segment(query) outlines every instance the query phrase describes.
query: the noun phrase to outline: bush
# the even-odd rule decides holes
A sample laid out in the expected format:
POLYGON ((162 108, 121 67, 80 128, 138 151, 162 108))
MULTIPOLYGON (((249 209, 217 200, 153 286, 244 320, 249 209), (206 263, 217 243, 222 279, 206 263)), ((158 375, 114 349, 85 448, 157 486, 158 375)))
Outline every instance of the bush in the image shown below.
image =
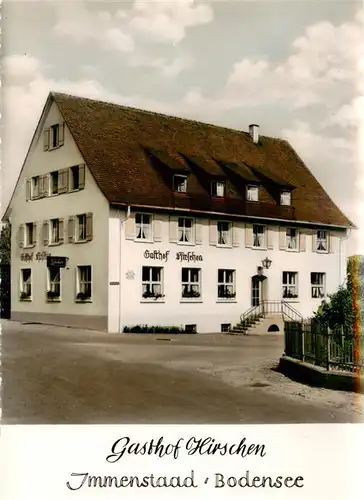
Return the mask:
POLYGON ((183 327, 173 326, 163 326, 155 325, 157 326, 139 325, 134 325, 132 326, 125 326, 123 329, 123 333, 185 333, 183 327))

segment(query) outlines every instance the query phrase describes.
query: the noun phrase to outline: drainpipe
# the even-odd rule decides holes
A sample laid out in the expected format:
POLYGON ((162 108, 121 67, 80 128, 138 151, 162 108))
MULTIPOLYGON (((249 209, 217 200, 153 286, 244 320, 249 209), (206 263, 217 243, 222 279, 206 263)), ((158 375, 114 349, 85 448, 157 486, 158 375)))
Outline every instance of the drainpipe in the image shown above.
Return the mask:
POLYGON ((345 237, 340 238, 339 243, 339 282, 340 284, 344 284, 346 280, 346 274, 345 273, 345 278, 343 281, 342 278, 342 242, 348 240, 351 235, 351 228, 348 228, 347 233, 345 237))
POLYGON ((118 333, 121 333, 121 310, 122 288, 122 244, 123 228, 123 224, 130 216, 130 207, 128 204, 126 214, 126 218, 123 219, 121 215, 122 211, 120 209, 118 214, 119 218, 120 224, 119 230, 120 228, 119 235, 119 284, 118 317, 118 333))

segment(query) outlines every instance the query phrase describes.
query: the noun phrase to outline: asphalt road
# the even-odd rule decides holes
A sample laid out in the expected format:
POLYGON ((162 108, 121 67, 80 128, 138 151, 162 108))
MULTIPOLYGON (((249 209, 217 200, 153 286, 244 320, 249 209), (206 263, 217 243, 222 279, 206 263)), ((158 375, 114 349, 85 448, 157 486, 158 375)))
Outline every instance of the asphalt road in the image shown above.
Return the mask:
POLYGON ((355 422, 362 421, 363 397, 356 394, 313 388, 292 381, 273 370, 283 350, 283 336, 239 337, 221 334, 164 336, 160 335, 116 335, 41 325, 26 325, 2 320, 2 424, 64 424, 179 423, 183 424, 252 423, 302 423, 355 422))

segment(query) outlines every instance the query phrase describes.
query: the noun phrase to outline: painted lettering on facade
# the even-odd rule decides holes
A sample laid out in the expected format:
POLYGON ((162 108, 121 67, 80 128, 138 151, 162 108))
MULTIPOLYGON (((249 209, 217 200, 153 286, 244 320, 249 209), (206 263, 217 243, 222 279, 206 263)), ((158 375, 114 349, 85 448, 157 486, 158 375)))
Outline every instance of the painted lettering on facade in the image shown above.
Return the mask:
POLYGON ((153 251, 145 250, 144 255, 145 258, 148 259, 153 259, 167 262, 170 251, 163 252, 156 250, 153 251))
POLYGON ((195 254, 194 252, 177 252, 176 256, 176 260, 191 262, 203 261, 203 259, 202 255, 195 254))
POLYGON ((34 252, 31 252, 21 253, 20 258, 21 261, 28 262, 38 261, 40 262, 46 260, 48 256, 52 255, 51 254, 47 252, 43 251, 44 252, 37 252, 35 255, 35 260, 34 257, 34 252))

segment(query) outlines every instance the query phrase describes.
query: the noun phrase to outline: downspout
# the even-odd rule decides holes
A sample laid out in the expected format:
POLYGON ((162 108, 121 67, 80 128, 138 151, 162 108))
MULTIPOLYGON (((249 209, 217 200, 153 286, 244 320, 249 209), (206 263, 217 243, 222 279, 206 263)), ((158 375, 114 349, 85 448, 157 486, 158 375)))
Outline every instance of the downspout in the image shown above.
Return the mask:
POLYGON ((345 237, 340 238, 339 243, 339 282, 342 286, 345 282, 346 278, 346 273, 343 281, 342 279, 342 268, 341 270, 342 264, 341 265, 342 259, 342 242, 347 240, 350 238, 351 234, 351 228, 348 228, 347 232, 345 237))
POLYGON ((119 284, 118 317, 118 333, 121 333, 121 311, 122 289, 122 238, 123 232, 122 230, 123 224, 130 216, 130 206, 128 205, 127 207, 126 218, 123 219, 121 216, 122 211, 120 209, 119 212, 119 219, 120 223, 119 230, 120 228, 119 235, 119 284))

